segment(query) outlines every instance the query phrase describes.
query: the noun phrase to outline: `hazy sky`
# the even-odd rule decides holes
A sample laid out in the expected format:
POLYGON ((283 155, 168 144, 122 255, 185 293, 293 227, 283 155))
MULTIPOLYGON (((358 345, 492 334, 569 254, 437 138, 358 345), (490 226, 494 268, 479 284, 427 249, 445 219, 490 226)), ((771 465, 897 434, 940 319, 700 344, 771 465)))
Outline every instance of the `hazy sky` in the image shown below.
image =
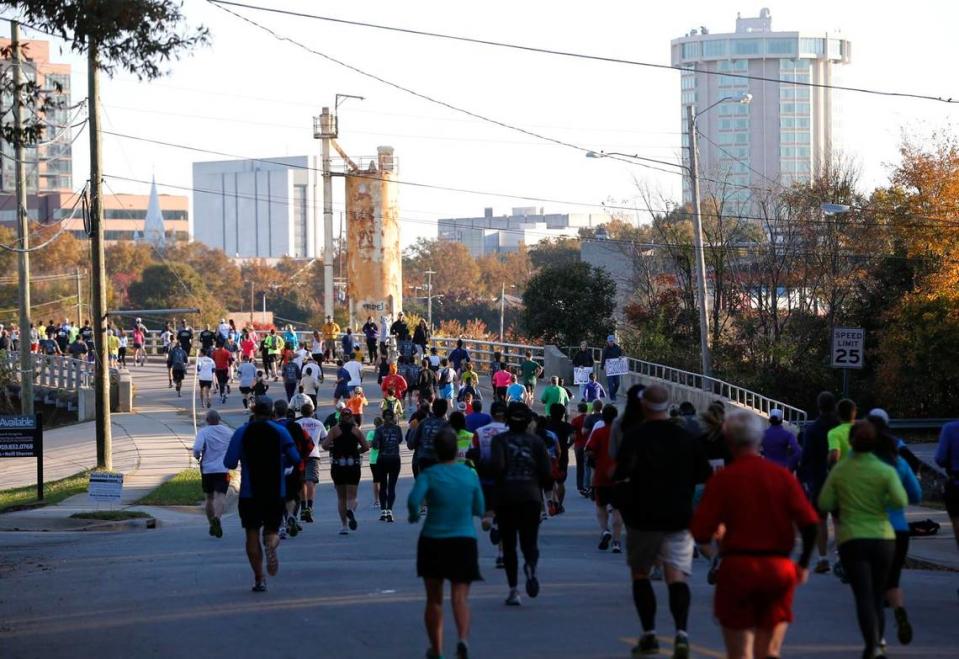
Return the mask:
MULTIPOLYGON (((102 83, 104 129, 254 158, 319 152, 319 142, 312 139, 312 117, 339 92, 365 96, 366 101, 347 101, 340 109, 340 143, 353 156, 373 155, 378 145, 394 145, 404 181, 555 200, 538 202, 406 186, 399 188, 404 245, 421 236, 435 236, 435 219, 479 215, 489 205, 500 215, 515 206, 542 206, 549 212, 600 211, 583 205, 636 197, 635 178, 674 199, 680 196, 680 177, 618 162, 585 159, 582 153, 471 118, 391 88, 274 38, 201 0, 185 0, 184 11, 191 23, 209 26, 213 43, 172 65, 169 77, 143 84, 124 73, 102 83)), ((772 9, 773 29, 841 33, 852 42, 852 63, 843 69, 844 85, 923 93, 959 99, 959 85, 948 73, 957 54, 955 26, 959 20, 959 3, 948 1, 883 2, 822 1, 747 3, 718 0, 656 3, 619 0, 456 3, 434 1, 330 3, 307 0, 250 0, 254 4, 439 32, 669 64, 669 41, 705 24, 713 33, 733 31, 737 11, 754 17, 764 5, 772 9)), ((349 64, 419 92, 490 117, 588 148, 634 153, 675 162, 679 154, 679 72, 586 61, 417 37, 238 9, 279 32, 349 64)), ((902 131, 921 136, 950 125, 956 116, 956 105, 840 92, 844 147, 861 167, 864 188, 881 183, 896 158, 902 131)), ((154 174, 162 192, 188 194, 192 162, 221 157, 105 136, 104 172, 147 181, 154 174)), ((54 59, 73 63, 73 101, 86 96, 85 58, 54 48, 54 59)), ((86 134, 75 145, 74 184, 79 189, 88 172, 86 134)), ((144 192, 147 185, 109 180, 116 192, 144 192)), ((337 210, 342 209, 342 182, 335 182, 337 210)))

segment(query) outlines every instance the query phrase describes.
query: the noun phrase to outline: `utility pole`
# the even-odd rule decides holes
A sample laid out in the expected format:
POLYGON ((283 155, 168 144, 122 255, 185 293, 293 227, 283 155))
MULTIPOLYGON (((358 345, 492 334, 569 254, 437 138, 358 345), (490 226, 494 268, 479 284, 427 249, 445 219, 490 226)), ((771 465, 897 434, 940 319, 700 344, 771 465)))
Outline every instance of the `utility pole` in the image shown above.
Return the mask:
POLYGON ((251 302, 250 311, 250 323, 252 328, 254 322, 254 306, 255 302, 254 283, 252 280, 250 283, 250 298, 251 302))
POLYGON ((703 234, 700 201, 700 194, 697 159, 697 143, 696 122, 693 105, 686 105, 687 132, 689 139, 689 166, 694 228, 694 249, 696 261, 697 299, 698 297, 702 373, 704 377, 711 377, 711 357, 709 343, 709 331, 706 286, 706 275, 703 234))
POLYGON ((95 384, 95 421, 97 460, 98 469, 112 470, 112 435, 110 401, 110 387, 107 333, 106 282, 104 243, 102 228, 103 217, 102 196, 102 163, 100 125, 98 46, 92 39, 88 44, 88 116, 90 136, 90 229, 92 260, 92 280, 93 302, 92 311, 96 356, 94 380, 95 384))
POLYGON ((428 323, 430 331, 433 331, 432 316, 432 275, 436 274, 436 271, 428 270, 424 272, 428 277, 427 291, 428 307, 428 323))
POLYGON ((337 136, 336 118, 330 111, 329 107, 323 107, 320 117, 314 117, 314 137, 321 139, 322 159, 323 194, 323 218, 324 252, 323 256, 324 274, 324 314, 332 317, 334 313, 334 305, 333 262, 334 258, 333 241, 333 216, 332 177, 330 151, 330 141, 337 136))
POLYGON ((15 171, 17 204, 18 268, 19 292, 18 300, 19 312, 19 353, 21 380, 21 413, 26 416, 33 416, 34 412, 33 380, 34 376, 33 357, 30 351, 31 341, 30 324, 30 287, 28 217, 26 185, 24 169, 24 146, 21 87, 23 82, 19 36, 19 23, 11 20, 11 44, 13 55, 13 79, 14 85, 13 104, 15 151, 15 171))
POLYGON ((504 333, 505 311, 505 280, 502 284, 501 296, 500 315, 500 322, 499 337, 501 344, 504 340, 504 333))
POLYGON ((76 277, 77 313, 77 328, 82 327, 82 288, 81 271, 79 267, 77 267, 75 277, 76 277))

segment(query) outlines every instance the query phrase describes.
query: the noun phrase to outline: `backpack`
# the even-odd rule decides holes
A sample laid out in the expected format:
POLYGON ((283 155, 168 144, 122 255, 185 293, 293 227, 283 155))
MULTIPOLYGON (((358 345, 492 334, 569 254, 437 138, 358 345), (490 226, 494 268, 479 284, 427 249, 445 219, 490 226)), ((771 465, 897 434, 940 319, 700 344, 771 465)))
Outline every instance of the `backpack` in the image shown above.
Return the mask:
POLYGON ((453 379, 453 377, 450 366, 441 371, 439 379, 439 385, 447 385, 451 383, 453 379))
POLYGON ((931 519, 928 518, 924 520, 909 522, 909 534, 913 537, 918 537, 936 535, 940 528, 940 524, 931 519))

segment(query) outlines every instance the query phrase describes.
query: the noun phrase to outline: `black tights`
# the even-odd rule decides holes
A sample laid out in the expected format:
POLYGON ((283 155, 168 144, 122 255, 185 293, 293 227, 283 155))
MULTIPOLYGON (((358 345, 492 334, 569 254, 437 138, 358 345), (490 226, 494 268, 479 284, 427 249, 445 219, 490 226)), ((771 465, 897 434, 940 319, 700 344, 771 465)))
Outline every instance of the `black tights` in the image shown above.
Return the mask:
POLYGON ((537 502, 527 502, 496 508, 496 517, 502 540, 504 565, 507 576, 508 584, 511 589, 516 588, 518 579, 517 535, 519 540, 519 544, 526 563, 535 569, 539 556, 537 541, 540 519, 541 505, 537 502))
MULTIPOLYGON (((657 604, 652 584, 648 578, 633 579, 632 586, 634 603, 640 618, 642 627, 644 632, 650 632, 655 629, 655 621, 657 604)), ((675 626, 677 632, 686 631, 691 598, 689 586, 684 582, 675 582, 668 585, 669 603, 675 626)))
POLYGON ((380 481, 379 494, 381 510, 392 510, 395 502, 396 494, 396 487, 401 465, 400 460, 384 460, 381 456, 377 463, 377 467, 380 473, 380 481))
POLYGON ((893 540, 871 539, 849 540, 839 546, 839 553, 843 568, 852 588, 855 600, 858 623, 865 643, 867 653, 871 653, 879 644, 884 629, 883 599, 896 545, 893 540))

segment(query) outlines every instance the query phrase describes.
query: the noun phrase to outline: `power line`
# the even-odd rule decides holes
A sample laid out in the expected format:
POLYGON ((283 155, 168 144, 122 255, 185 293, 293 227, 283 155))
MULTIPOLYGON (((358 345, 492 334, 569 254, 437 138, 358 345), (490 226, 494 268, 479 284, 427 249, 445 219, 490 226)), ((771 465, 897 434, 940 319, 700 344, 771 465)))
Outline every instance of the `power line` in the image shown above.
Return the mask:
POLYGON ((949 104, 959 103, 959 99, 925 94, 893 91, 820 83, 794 81, 740 73, 712 71, 688 66, 657 63, 551 49, 520 44, 461 36, 324 16, 223 0, 206 0, 214 5, 254 24, 263 27, 238 13, 227 10, 224 5, 277 14, 366 28, 407 34, 415 36, 435 38, 564 57, 666 70, 693 72, 716 76, 723 76, 765 82, 793 84, 799 86, 846 91, 875 95, 934 101, 949 104))
MULTIPOLYGON (((212 0, 207 0, 213 5, 269 34, 279 41, 285 41, 358 74, 431 103, 494 125, 521 133, 544 141, 567 147, 585 154, 594 150, 585 147, 511 124, 461 107, 404 86, 363 70, 327 54, 314 49, 296 40, 278 33, 270 28, 218 4, 212 0)), ((643 163, 653 163, 682 169, 682 165, 652 158, 634 156, 640 163, 609 156, 612 159, 672 174, 678 172, 643 163)))

